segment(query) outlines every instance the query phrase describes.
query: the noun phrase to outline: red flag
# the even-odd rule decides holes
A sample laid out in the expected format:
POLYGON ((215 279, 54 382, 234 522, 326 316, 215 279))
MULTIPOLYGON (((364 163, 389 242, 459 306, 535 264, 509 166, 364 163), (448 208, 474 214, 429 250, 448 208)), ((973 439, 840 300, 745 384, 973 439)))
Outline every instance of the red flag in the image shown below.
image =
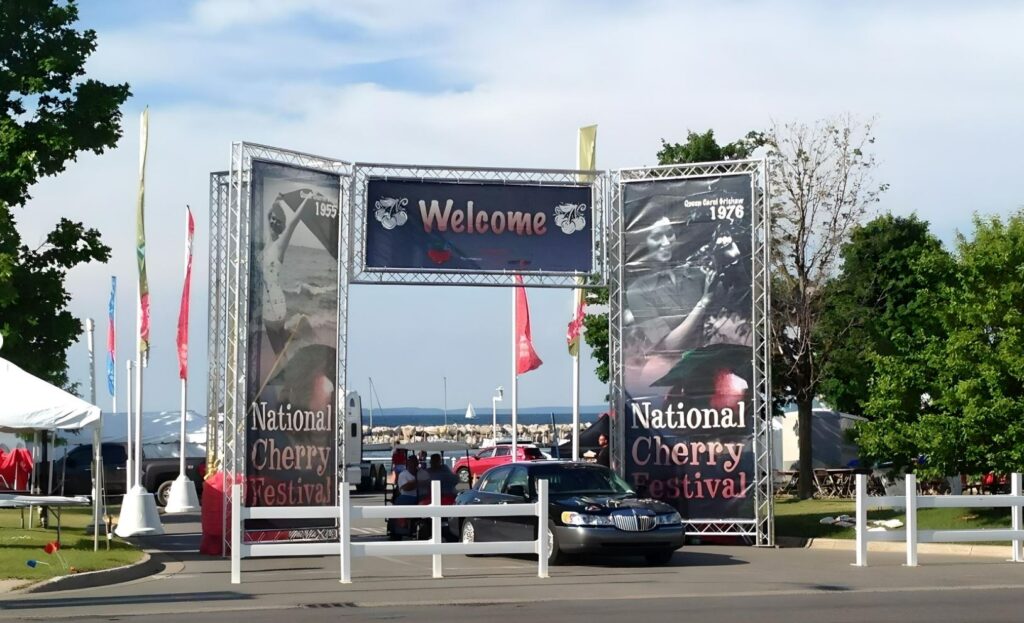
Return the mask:
POLYGON ((539 367, 543 362, 537 355, 533 347, 529 315, 528 303, 521 276, 517 275, 516 279, 517 285, 515 294, 516 314, 516 374, 523 374, 539 367))
POLYGON ((583 325, 585 314, 585 304, 581 288, 574 289, 575 309, 574 315, 568 324, 567 331, 567 341, 569 354, 574 357, 578 355, 579 349, 580 335, 583 325))
POLYGON ((194 221, 189 207, 187 206, 186 218, 187 232, 185 263, 185 275, 177 329, 177 347, 179 366, 179 375, 181 379, 187 379, 188 339, 188 331, 190 288, 192 261, 192 246, 194 231, 194 221))

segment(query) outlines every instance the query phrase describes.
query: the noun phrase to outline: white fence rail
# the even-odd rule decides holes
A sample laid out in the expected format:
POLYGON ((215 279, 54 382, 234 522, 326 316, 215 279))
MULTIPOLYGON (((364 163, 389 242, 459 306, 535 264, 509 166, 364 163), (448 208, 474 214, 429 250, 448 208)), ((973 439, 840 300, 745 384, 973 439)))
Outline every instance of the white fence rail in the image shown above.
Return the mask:
POLYGON ((1022 546, 1024 539, 1024 499, 1021 474, 1016 473, 1012 475, 1010 495, 917 495, 916 475, 907 474, 905 484, 906 496, 867 496, 867 475, 856 475, 856 566, 867 566, 867 548, 870 541, 906 542, 906 566, 917 566, 917 547, 919 543, 949 543, 1011 540, 1011 561, 1016 562, 1024 561, 1022 546), (938 530, 918 530, 917 511, 922 508, 1010 508, 1012 528, 1008 529, 938 530), (867 512, 868 508, 904 508, 906 512, 905 529, 901 531, 868 531, 867 512))
POLYGON ((443 578, 442 555, 465 554, 538 554, 538 577, 548 578, 548 542, 546 537, 548 520, 548 481, 537 481, 538 499, 535 503, 462 506, 441 506, 440 481, 431 481, 431 505, 422 506, 352 506, 347 482, 340 487, 340 505, 336 507, 244 507, 241 503, 241 486, 236 484, 232 488, 231 551, 231 583, 241 583, 241 559, 253 557, 302 556, 321 556, 338 555, 340 559, 340 582, 351 583, 351 559, 357 557, 382 556, 412 556, 429 555, 433 557, 433 578, 443 578), (538 520, 538 538, 534 541, 511 541, 464 543, 442 543, 441 521, 442 517, 509 517, 514 516, 536 516, 538 520), (337 519, 339 523, 339 542, 293 543, 243 543, 242 528, 246 519, 337 519), (364 542, 351 543, 352 521, 363 519, 396 519, 401 518, 431 518, 431 537, 430 541, 364 542))

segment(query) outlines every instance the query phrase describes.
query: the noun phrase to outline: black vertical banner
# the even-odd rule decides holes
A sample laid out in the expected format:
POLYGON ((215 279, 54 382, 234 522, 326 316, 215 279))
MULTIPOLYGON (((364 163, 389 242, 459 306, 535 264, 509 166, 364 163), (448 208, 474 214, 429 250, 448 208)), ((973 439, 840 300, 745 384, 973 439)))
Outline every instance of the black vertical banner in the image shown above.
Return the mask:
POLYGON ((737 175, 630 183, 623 185, 624 254, 623 297, 623 382, 625 393, 625 474, 633 486, 645 487, 650 496, 674 505, 687 520, 754 519, 753 392, 752 253, 752 181, 750 175, 737 175))
MULTIPOLYGON (((246 411, 246 506, 327 506, 336 504, 337 480, 335 397, 338 289, 338 226, 340 190, 339 176, 268 162, 253 161, 252 176, 246 411)), ((250 522, 249 527, 286 530, 273 538, 300 538, 305 535, 287 530, 324 524, 323 520, 250 522)))

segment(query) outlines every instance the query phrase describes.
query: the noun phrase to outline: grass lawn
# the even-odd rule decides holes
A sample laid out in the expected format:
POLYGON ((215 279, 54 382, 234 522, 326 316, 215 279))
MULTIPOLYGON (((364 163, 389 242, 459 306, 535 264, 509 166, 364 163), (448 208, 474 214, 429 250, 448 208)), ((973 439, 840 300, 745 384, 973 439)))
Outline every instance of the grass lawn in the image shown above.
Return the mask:
MULTIPOLYGON (((828 538, 855 539, 855 529, 823 524, 819 521, 825 517, 834 517, 845 514, 852 518, 855 513, 855 500, 799 500, 795 498, 775 497, 775 526, 777 536, 809 538, 823 537, 828 538)), ((918 526, 919 530, 1010 528, 1010 508, 936 508, 918 510, 918 526)), ((896 519, 905 522, 904 512, 892 509, 869 510, 868 515, 869 526, 871 520, 896 519)))
MULTIPOLYGON (((70 573, 62 565, 56 554, 48 554, 42 549, 46 544, 56 539, 55 520, 51 519, 51 529, 21 529, 20 515, 18 509, 2 509, 0 513, 0 579, 43 580, 70 573), (30 568, 27 563, 31 558, 48 564, 30 568)), ((99 551, 94 552, 92 536, 84 533, 84 527, 92 522, 91 509, 64 509, 62 517, 61 546, 59 553, 69 567, 73 567, 79 572, 100 570, 125 565, 139 560, 144 553, 116 537, 111 540, 110 548, 107 552, 102 525, 99 551)), ((24 514, 28 524, 28 509, 24 514)))

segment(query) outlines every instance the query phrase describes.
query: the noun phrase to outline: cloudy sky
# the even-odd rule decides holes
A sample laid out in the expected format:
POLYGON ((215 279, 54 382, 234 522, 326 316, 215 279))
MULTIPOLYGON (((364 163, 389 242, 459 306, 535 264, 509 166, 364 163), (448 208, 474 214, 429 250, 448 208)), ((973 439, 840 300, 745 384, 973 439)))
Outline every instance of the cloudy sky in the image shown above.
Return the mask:
MULTIPOLYGON (((877 120, 878 179, 892 185, 880 208, 900 214, 918 213, 946 241, 969 229, 972 212, 1007 214, 1022 206, 1020 144, 1024 143, 1021 23, 1024 6, 1016 2, 842 3, 804 2, 379 2, 368 0, 205 0, 182 2, 86 0, 81 6, 82 24, 97 31, 99 48, 88 65, 90 76, 130 84, 134 95, 125 106, 125 134, 117 148, 102 156, 83 156, 59 177, 41 182, 18 217, 26 242, 40 241, 58 218, 66 215, 98 228, 114 251, 111 263, 77 268, 69 278, 73 313, 104 323, 109 276, 121 278, 119 372, 130 353, 134 321, 133 213, 137 179, 138 112, 151 106, 147 225, 153 313, 153 360, 146 374, 145 409, 173 409, 178 405, 174 336, 182 268, 183 208, 190 203, 198 216, 190 408, 205 408, 206 234, 208 173, 228 168, 231 140, 254 141, 353 161, 520 167, 573 167, 576 128, 598 123, 598 167, 609 168, 653 164, 660 140, 682 141, 687 131, 713 129, 724 142, 773 122, 806 121, 846 113, 877 120)), ((485 410, 496 385, 510 386, 511 291, 499 289, 363 286, 352 287, 349 383, 365 394, 372 376, 383 406, 442 406, 444 376, 449 410, 462 412, 470 400, 485 410)), ((569 404, 570 367, 563 340, 571 303, 567 291, 529 291, 536 347, 545 364, 519 381, 521 406, 569 404)), ((584 351, 583 403, 600 404, 607 390, 596 381, 584 351)), ((79 343, 69 352, 73 380, 87 380, 85 347, 79 343)), ((100 405, 109 405, 100 373, 100 405)))

